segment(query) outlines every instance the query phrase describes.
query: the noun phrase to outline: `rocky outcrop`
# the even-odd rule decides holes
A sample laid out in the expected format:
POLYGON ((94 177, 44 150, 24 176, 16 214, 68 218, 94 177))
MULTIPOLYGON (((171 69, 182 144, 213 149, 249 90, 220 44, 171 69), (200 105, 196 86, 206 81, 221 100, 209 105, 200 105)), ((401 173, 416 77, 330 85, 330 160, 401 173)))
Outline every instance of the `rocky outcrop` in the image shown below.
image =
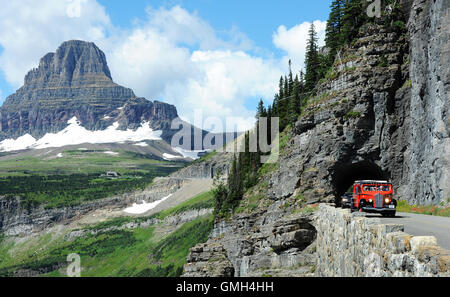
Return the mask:
POLYGON ((404 8, 410 10, 409 19, 386 24, 376 20, 363 26, 357 39, 341 52, 335 63, 334 68, 318 86, 318 93, 290 133, 289 141, 281 153, 280 168, 272 176, 268 193, 270 198, 276 200, 301 192, 309 203, 321 202, 333 202, 345 192, 356 179, 376 179, 391 180, 394 184, 397 198, 407 201, 412 204, 438 204, 450 197, 450 138, 449 99, 450 27, 446 15, 450 5, 448 1, 417 1, 404 8))
MULTIPOLYGON (((194 131, 203 138, 209 133, 187 123, 178 118, 176 106, 157 101, 152 102, 144 98, 137 97, 132 90, 121 86, 114 83, 104 53, 93 43, 82 41, 74 40, 63 43, 55 52, 45 55, 40 61, 38 68, 32 70, 26 75, 23 86, 13 94, 7 97, 4 103, 0 108, 0 141, 7 139, 15 139, 28 133, 37 140, 48 133, 56 133, 66 128, 70 119, 76 117, 83 127, 89 130, 103 130, 117 122, 119 130, 136 129, 147 122, 152 130, 162 130, 161 138, 170 145, 173 136, 181 131, 184 137, 191 137, 191 146, 183 145, 183 149, 210 149, 215 147, 209 145, 194 147, 194 131), (176 126, 172 130, 172 122, 176 126)), ((227 140, 227 133, 217 133, 213 135, 227 140)))
POLYGON ((450 276, 450 251, 444 250, 437 245, 436 237, 431 236, 412 236, 404 232, 404 226, 395 224, 381 224, 380 219, 376 218, 356 217, 350 213, 350 210, 344 210, 321 204, 317 216, 317 257, 316 276, 329 277, 387 277, 412 276, 416 277, 443 276, 450 276))
POLYGON ((207 244, 202 244, 195 247, 190 250, 190 254, 187 259, 187 264, 185 267, 184 277, 230 277, 234 276, 234 267, 227 257, 226 251, 221 244, 209 243, 207 244))
POLYGON ((298 213, 293 215, 288 214, 292 210, 282 207, 279 203, 275 203, 266 209, 249 213, 237 214, 230 220, 217 220, 208 241, 191 249, 185 268, 185 276, 193 277, 216 276, 224 277, 229 276, 241 277, 252 276, 303 276, 310 275, 315 263, 314 252, 314 244, 316 232, 311 215, 298 213))
POLYGON ((29 208, 24 206, 20 197, 0 197, 0 231, 7 236, 19 236, 41 231, 57 223, 66 222, 75 219, 80 216, 102 208, 110 208, 114 209, 121 208, 125 208, 130 201, 127 196, 118 196, 116 197, 84 203, 80 205, 69 207, 47 209, 43 207, 35 208, 29 208))
POLYGON ((137 98, 131 89, 120 86, 113 82, 104 53, 93 43, 73 40, 64 43, 53 53, 49 53, 42 58, 38 68, 31 70, 25 77, 24 85, 12 95, 7 98, 0 110, 0 141, 7 138, 16 138, 28 133, 37 139, 50 132, 54 133, 66 128, 68 120, 75 116, 81 122, 82 126, 89 130, 102 130, 116 122, 120 123, 119 129, 134 129, 138 127, 144 122, 149 122, 153 130, 170 130, 170 124, 172 120, 178 117, 175 106, 155 101, 151 102, 143 98, 137 98))
MULTIPOLYGON (((28 207, 22 202, 22 198, 18 197, 0 197, 0 231, 8 236, 26 235, 43 230, 57 223, 68 222, 76 219, 83 215, 87 214, 100 209, 122 210, 134 203, 141 203, 142 201, 153 202, 174 193, 187 184, 190 180, 184 179, 157 178, 151 186, 144 190, 134 192, 94 201, 88 201, 76 206, 57 208, 46 208, 42 206, 35 208, 28 207)), ((183 221, 183 218, 178 219, 183 221)))
POLYGON ((206 160, 202 160, 196 161, 192 163, 188 166, 177 171, 171 175, 171 177, 182 178, 189 178, 212 179, 226 179, 228 176, 231 164, 233 157, 233 153, 221 152, 223 153, 213 153, 214 155, 206 160))
POLYGON ((213 209, 208 209, 194 209, 183 212, 182 213, 167 217, 163 219, 160 219, 156 217, 152 217, 144 221, 141 219, 122 224, 123 225, 97 229, 93 227, 79 230, 74 230, 69 233, 65 235, 65 239, 70 240, 88 235, 96 235, 100 233, 104 233, 112 231, 123 230, 131 230, 139 228, 148 228, 155 225, 162 224, 166 226, 176 227, 184 224, 184 223, 192 221, 198 218, 207 216, 212 214, 213 209))

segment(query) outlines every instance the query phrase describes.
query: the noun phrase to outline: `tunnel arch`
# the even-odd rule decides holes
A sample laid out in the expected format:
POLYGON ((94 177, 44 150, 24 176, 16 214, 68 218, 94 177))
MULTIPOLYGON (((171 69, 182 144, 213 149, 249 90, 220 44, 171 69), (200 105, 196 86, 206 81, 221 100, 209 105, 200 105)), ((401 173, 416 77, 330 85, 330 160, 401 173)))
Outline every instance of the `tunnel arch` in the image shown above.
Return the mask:
POLYGON ((334 191, 337 204, 342 195, 353 185, 354 181, 359 180, 389 180, 390 173, 385 172, 377 165, 373 161, 363 161, 351 163, 339 163, 334 167, 334 171, 332 175, 332 184, 334 191))

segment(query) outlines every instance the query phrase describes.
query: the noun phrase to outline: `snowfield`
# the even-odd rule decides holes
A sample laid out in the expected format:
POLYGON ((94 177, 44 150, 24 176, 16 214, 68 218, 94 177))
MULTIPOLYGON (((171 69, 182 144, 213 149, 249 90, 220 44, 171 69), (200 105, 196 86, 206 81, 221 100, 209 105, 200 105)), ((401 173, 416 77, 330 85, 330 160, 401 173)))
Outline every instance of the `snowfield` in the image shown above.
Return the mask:
POLYGON ((25 149, 35 144, 36 142, 35 138, 33 137, 29 134, 25 134, 25 135, 20 137, 15 140, 11 139, 7 139, 1 142, 0 143, 0 151, 5 152, 5 151, 9 151, 20 150, 25 149))
POLYGON ((118 129, 119 125, 117 122, 114 123, 105 130, 97 131, 90 131, 81 126, 76 117, 74 117, 68 121, 68 126, 64 129, 57 133, 48 133, 40 139, 38 140, 27 134, 16 139, 7 139, 1 142, 0 143, 0 152, 13 151, 27 149, 41 149, 53 147, 61 147, 69 145, 76 145, 84 143, 98 144, 122 142, 130 141, 135 142, 140 142, 146 140, 161 140, 162 130, 155 131, 151 129, 148 122, 144 122, 136 131, 130 130, 123 131, 118 129))
POLYGON ((190 158, 194 160, 195 160, 199 159, 198 154, 199 152, 203 152, 203 150, 193 150, 195 151, 187 150, 183 149, 179 147, 172 147, 173 150, 179 153, 184 157, 186 158, 190 158))
POLYGON ((115 156, 119 155, 119 153, 110 151, 105 151, 104 154, 111 155, 111 156, 115 156))
POLYGON ((158 205, 172 196, 172 194, 169 195, 165 197, 160 200, 149 203, 147 203, 144 201, 142 201, 142 204, 138 204, 134 203, 133 206, 128 208, 124 209, 124 213, 125 212, 129 214, 141 214, 145 213, 154 208, 158 205))
POLYGON ((163 157, 166 160, 170 160, 168 161, 175 159, 183 158, 184 157, 172 155, 167 153, 165 153, 164 152, 163 157))
POLYGON ((133 145, 144 147, 148 147, 149 145, 145 142, 140 142, 133 145))

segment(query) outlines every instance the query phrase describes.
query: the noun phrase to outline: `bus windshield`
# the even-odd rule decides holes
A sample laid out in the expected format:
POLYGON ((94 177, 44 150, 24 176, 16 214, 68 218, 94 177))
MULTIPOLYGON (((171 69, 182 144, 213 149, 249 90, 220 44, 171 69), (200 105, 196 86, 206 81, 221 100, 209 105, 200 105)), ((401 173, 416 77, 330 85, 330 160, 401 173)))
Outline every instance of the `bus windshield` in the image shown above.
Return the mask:
POLYGON ((363 185, 362 187, 363 191, 368 192, 386 192, 390 191, 391 188, 390 185, 363 185))

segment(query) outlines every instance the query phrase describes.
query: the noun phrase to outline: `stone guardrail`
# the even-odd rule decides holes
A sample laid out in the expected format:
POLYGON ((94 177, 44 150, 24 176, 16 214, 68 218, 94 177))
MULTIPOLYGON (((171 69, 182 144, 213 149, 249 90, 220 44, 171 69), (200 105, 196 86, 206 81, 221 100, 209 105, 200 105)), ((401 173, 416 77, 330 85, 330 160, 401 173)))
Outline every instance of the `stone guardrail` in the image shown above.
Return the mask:
POLYGON ((404 226, 399 224, 382 224, 380 219, 363 217, 356 213, 352 214, 349 210, 338 209, 332 206, 322 204, 319 208, 316 225, 317 233, 317 260, 316 275, 327 277, 380 277, 421 276, 425 277, 434 276, 450 276, 450 251, 443 249, 437 245, 437 239, 433 236, 413 236, 404 232, 404 226))

